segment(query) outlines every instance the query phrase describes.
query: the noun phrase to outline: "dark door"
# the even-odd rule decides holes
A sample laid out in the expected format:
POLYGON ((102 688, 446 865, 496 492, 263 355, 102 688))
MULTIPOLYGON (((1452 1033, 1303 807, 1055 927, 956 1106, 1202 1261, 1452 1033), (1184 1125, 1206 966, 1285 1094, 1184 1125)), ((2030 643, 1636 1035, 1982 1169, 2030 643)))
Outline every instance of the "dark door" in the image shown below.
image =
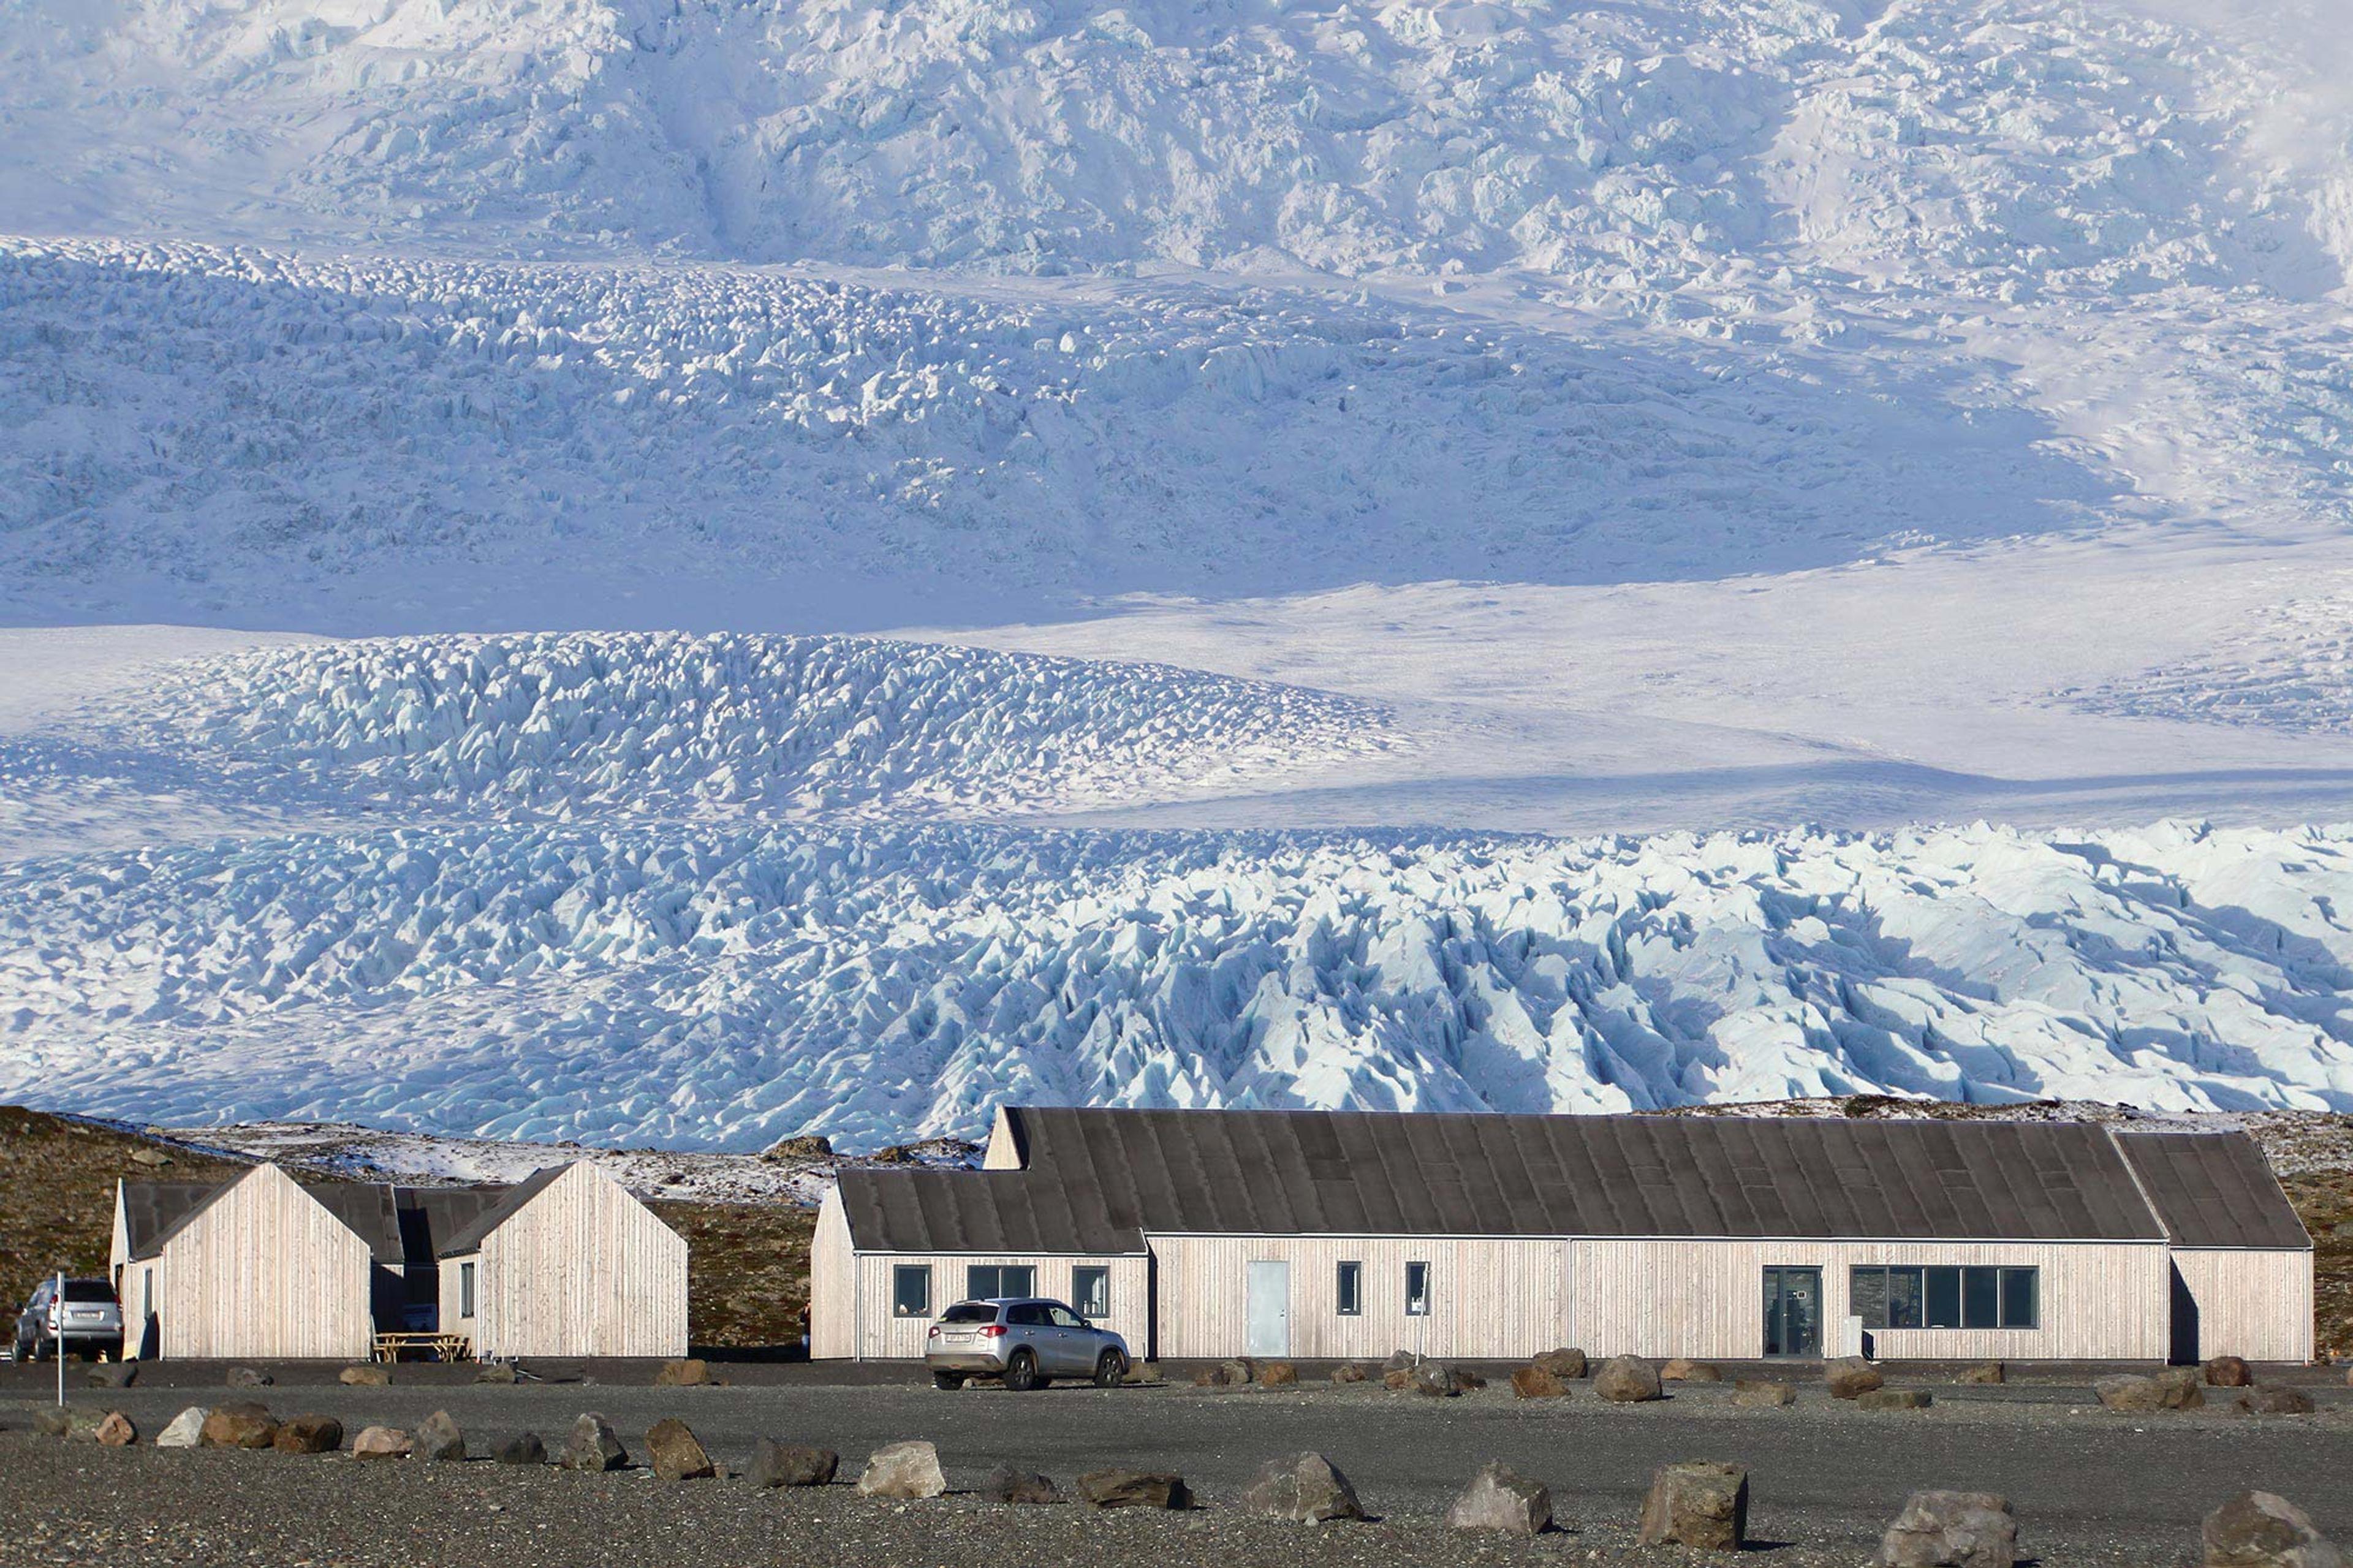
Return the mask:
POLYGON ((1817 1268, 1775 1266, 1763 1269, 1764 1356, 1813 1358, 1820 1355, 1821 1306, 1821 1270, 1817 1268))

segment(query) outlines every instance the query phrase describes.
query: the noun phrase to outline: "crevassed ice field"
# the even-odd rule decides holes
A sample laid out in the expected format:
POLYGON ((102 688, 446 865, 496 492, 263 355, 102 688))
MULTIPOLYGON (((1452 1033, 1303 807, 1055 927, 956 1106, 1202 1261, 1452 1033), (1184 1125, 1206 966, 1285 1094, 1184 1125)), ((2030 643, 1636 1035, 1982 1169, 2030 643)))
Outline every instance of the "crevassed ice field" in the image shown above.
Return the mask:
POLYGON ((977 1129, 1000 1100, 1578 1110, 1870 1090, 1993 1102, 2059 1095, 2168 1109, 2353 1108, 2353 37, 2333 0, 1445 0, 1419 4, 987 0, 0 0, 0 1099, 174 1123, 343 1117, 401 1130, 741 1149, 807 1130, 853 1148, 977 1129))

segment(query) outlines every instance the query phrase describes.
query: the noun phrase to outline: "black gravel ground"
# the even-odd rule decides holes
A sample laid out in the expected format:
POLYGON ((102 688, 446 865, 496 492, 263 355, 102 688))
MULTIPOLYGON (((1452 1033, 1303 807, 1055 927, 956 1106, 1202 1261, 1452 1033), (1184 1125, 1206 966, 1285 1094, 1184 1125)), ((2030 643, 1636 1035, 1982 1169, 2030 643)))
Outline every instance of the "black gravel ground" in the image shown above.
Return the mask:
POLYGON ((1987 1389, 1935 1384, 1936 1406, 1919 1413, 1859 1412, 1807 1385, 1793 1410, 1734 1410, 1727 1387, 1693 1386, 1655 1405, 1607 1406, 1581 1386, 1567 1401, 1517 1402, 1503 1388, 1439 1402, 1370 1388, 1206 1391, 1185 1386, 939 1394, 908 1370, 717 1369, 750 1380, 726 1388, 651 1389, 640 1369, 584 1369, 594 1381, 476 1387, 457 1369, 404 1369, 392 1388, 342 1388, 328 1369, 278 1369, 280 1384, 248 1395, 220 1387, 216 1369, 155 1366, 127 1392, 73 1389, 76 1402, 125 1410, 149 1437, 185 1405, 259 1396, 280 1415, 316 1410, 345 1423, 410 1426, 439 1408, 484 1438, 530 1427, 554 1443, 582 1410, 603 1412, 632 1445, 662 1415, 683 1417, 723 1465, 742 1466, 761 1436, 840 1450, 847 1482, 871 1447, 908 1436, 936 1442, 953 1486, 971 1487, 1000 1461, 1039 1469, 1067 1484, 1081 1470, 1115 1463, 1178 1470, 1201 1503, 1186 1515, 1097 1514, 1081 1507, 1004 1510, 965 1496, 903 1505, 862 1499, 845 1484, 818 1492, 761 1493, 737 1480, 665 1485, 638 1471, 610 1476, 259 1454, 100 1449, 37 1437, 27 1429, 47 1368, 0 1369, 0 1564, 137 1559, 154 1563, 402 1565, 470 1561, 558 1565, 827 1564, 955 1568, 1150 1560, 1158 1568, 1266 1563, 1434 1565, 1633 1558, 1632 1526, 1651 1470, 1676 1458, 1730 1459, 1751 1472, 1751 1536, 1786 1568, 1861 1563, 1908 1490, 1933 1485, 1999 1491, 2013 1500, 2029 1549, 2046 1563, 2191 1564, 2200 1517, 2234 1491, 2258 1486, 2296 1500, 2341 1540, 2353 1540, 2353 1390, 2306 1380, 2323 1408, 2313 1417, 2248 1417, 2218 1389, 2206 1411, 2127 1417, 2094 1409, 2086 1386, 2046 1381, 1987 1389), (1239 1496, 1262 1459, 1303 1447, 1325 1452, 1350 1476, 1378 1524, 1308 1529, 1244 1516, 1239 1496), (1535 1542, 1462 1537, 1438 1519, 1455 1489, 1489 1458, 1549 1482, 1567 1530, 1535 1542))

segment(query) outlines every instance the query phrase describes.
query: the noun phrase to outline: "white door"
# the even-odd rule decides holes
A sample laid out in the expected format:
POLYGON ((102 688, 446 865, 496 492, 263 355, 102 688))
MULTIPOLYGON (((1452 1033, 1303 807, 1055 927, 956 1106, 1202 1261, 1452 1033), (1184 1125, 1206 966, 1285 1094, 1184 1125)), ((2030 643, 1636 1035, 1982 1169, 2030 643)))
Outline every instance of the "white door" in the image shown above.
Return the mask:
POLYGON ((1248 1265, 1247 1337, 1246 1353, 1255 1356, 1282 1357, 1291 1354, 1289 1325, 1289 1265, 1287 1261, 1255 1260, 1248 1265))

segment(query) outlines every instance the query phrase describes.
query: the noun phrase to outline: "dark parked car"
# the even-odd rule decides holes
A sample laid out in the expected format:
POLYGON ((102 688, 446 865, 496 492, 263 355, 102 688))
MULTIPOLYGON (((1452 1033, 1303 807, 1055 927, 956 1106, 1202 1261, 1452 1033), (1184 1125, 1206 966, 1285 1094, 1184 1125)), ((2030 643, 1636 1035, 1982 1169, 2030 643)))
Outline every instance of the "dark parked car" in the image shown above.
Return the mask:
POLYGON ((36 1360, 58 1353, 60 1344, 94 1360, 101 1352, 117 1360, 121 1354, 124 1331, 122 1317, 113 1287, 103 1279, 65 1279, 62 1300, 58 1300, 58 1282, 54 1277, 43 1279, 16 1320, 13 1352, 18 1361, 36 1360))
POLYGON ((1100 1387, 1113 1387, 1125 1377, 1131 1361, 1123 1337, 1091 1323, 1063 1302, 1037 1298, 1007 1298, 965 1301, 951 1306, 927 1331, 925 1361, 938 1387, 957 1388, 975 1376, 1001 1378, 1007 1389, 1020 1391, 1044 1387, 1057 1375, 1089 1377, 1100 1387))

